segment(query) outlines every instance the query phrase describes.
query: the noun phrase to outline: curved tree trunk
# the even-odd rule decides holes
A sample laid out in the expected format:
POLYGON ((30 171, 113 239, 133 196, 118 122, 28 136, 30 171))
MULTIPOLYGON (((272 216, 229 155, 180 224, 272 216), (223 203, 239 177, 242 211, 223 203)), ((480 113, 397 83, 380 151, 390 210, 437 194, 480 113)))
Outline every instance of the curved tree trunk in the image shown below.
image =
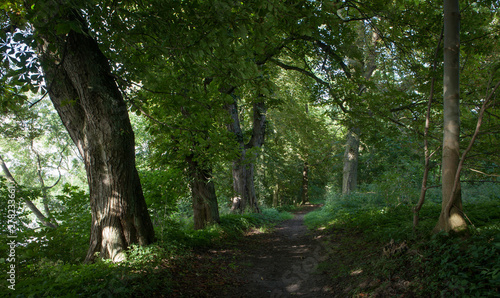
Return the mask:
POLYGON ((455 193, 453 190, 460 157, 459 154, 460 114, 459 105, 460 96, 459 79, 459 59, 460 41, 459 37, 460 27, 460 21, 459 0, 444 0, 444 79, 443 83, 444 89, 444 103, 443 114, 444 112, 442 167, 442 211, 438 222, 434 230, 435 232, 444 231, 459 231, 465 229, 467 225, 463 216, 460 185, 458 181, 455 193), (448 211, 447 206, 452 206, 448 211))
POLYGON ((233 176, 233 189, 235 194, 231 210, 234 212, 243 212, 247 210, 254 212, 260 212, 255 192, 254 179, 254 163, 257 157, 257 151, 249 151, 250 149, 259 148, 263 145, 265 133, 266 107, 264 102, 258 102, 253 105, 253 128, 251 140, 245 145, 238 115, 238 109, 236 99, 228 108, 233 122, 229 127, 230 131, 234 133, 239 144, 240 148, 240 155, 238 159, 233 162, 232 174, 233 176))
MULTIPOLYGON (((110 72, 109 62, 99 48, 97 43, 88 33, 71 31, 65 36, 54 37, 47 28, 55 24, 35 24, 35 29, 39 31, 40 40, 38 44, 38 49, 50 97, 62 121, 83 158, 89 186, 92 217, 90 245, 86 258, 88 262, 93 261, 97 255, 101 258, 123 261, 125 257, 125 250, 132 244, 146 245, 154 241, 153 225, 149 216, 135 164, 134 135, 128 115, 127 107, 117 86, 110 72)), ((85 23, 74 10, 64 16, 71 22, 79 22, 84 29, 85 23)))

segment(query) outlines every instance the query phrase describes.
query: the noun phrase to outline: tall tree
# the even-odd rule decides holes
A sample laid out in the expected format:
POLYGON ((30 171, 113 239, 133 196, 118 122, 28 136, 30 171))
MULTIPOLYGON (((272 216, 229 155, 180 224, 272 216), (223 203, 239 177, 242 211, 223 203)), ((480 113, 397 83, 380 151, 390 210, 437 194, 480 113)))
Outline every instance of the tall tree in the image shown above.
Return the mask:
POLYGON ((125 260, 125 250, 132 244, 147 245, 154 241, 154 232, 142 191, 141 185, 135 165, 134 133, 131 126, 126 105, 112 75, 109 62, 100 49, 87 26, 77 7, 73 7, 64 1, 35 1, 28 6, 34 9, 29 11, 37 40, 37 50, 47 86, 49 96, 61 119, 84 160, 89 185, 92 220, 90 245, 85 261, 93 261, 97 256, 115 261, 125 260))
MULTIPOLYGON (((360 139, 361 130, 359 126, 354 127, 350 126, 346 136, 346 143, 344 157, 342 192, 342 194, 348 194, 357 188, 358 172, 358 166, 360 139)), ((368 26, 368 22, 359 24, 357 41, 358 47, 362 52, 362 57, 361 61, 354 61, 355 66, 357 64, 363 79, 369 81, 377 67, 376 62, 376 48, 379 37, 375 29, 368 26)), ((358 84, 359 96, 363 95, 363 93, 367 91, 367 87, 362 79, 358 84)), ((350 78, 352 74, 346 73, 346 75, 350 78)))
POLYGON ((457 172, 460 158, 459 154, 460 146, 460 110, 459 106, 460 98, 460 88, 459 84, 460 72, 460 13, 458 0, 444 0, 444 74, 443 81, 444 91, 443 100, 444 104, 443 111, 443 140, 442 163, 442 208, 439 220, 433 231, 459 231, 465 229, 467 225, 464 218, 462 210, 461 191, 459 181, 455 181, 455 177, 457 172), (454 187, 455 182, 459 184, 454 187))
POLYGON ((245 212, 247 209, 253 212, 260 212, 258 205, 255 191, 254 180, 254 166, 257 155, 257 150, 261 148, 264 142, 266 118, 266 107, 263 101, 254 103, 253 106, 252 132, 250 140, 245 142, 239 119, 238 106, 235 100, 228 108, 233 122, 229 124, 229 130, 234 133, 240 149, 238 158, 233 163, 232 169, 233 183, 233 188, 235 195, 233 199, 232 211, 245 212))

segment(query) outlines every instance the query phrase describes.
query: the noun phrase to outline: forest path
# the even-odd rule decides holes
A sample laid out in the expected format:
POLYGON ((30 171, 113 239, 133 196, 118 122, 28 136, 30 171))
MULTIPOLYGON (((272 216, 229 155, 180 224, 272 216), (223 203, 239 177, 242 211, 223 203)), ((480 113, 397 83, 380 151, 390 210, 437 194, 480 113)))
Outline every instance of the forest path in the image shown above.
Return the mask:
POLYGON ((305 205, 298 211, 294 213, 294 218, 283 222, 276 226, 272 233, 256 233, 246 236, 239 244, 241 258, 238 258, 237 264, 243 269, 240 275, 242 282, 230 295, 234 297, 288 297, 292 296, 309 297, 332 297, 332 290, 328 285, 328 277, 317 271, 317 267, 320 262, 324 261, 327 256, 326 252, 321 245, 319 240, 312 235, 304 224, 304 215, 320 206, 314 205, 305 205))
POLYGON ((183 260, 179 260, 168 280, 172 281, 170 293, 162 293, 157 297, 243 297, 247 298, 284 297, 334 297, 334 291, 328 285, 332 283, 327 275, 317 270, 317 266, 328 257, 327 251, 314 231, 309 231, 304 224, 304 215, 320 207, 320 205, 304 205, 298 210, 294 212, 294 218, 280 223, 269 232, 261 232, 257 229, 252 229, 244 237, 240 237, 235 241, 223 242, 219 247, 195 251, 183 260))

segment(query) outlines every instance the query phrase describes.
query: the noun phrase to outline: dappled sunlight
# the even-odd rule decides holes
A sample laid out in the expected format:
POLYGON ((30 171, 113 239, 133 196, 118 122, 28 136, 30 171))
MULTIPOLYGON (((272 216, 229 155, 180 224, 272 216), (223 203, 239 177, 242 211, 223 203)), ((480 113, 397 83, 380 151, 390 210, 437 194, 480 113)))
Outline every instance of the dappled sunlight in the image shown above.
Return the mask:
POLYGON ((354 269, 356 270, 352 270, 350 273, 351 276, 354 276, 359 275, 363 273, 363 270, 361 269, 354 269))

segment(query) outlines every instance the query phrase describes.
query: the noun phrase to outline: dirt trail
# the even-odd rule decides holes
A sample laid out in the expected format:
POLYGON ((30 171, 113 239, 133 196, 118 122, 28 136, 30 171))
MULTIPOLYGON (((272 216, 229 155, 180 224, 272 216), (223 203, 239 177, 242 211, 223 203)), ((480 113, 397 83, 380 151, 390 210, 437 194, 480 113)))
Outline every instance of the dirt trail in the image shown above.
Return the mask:
POLYGON ((328 285, 328 277, 317 270, 317 265, 327 257, 327 253, 318 240, 314 239, 304 224, 304 215, 319 206, 308 205, 303 207, 300 211, 295 213, 295 217, 278 225, 273 233, 267 234, 255 234, 247 236, 238 246, 241 254, 236 263, 243 269, 239 276, 243 279, 239 286, 229 293, 231 297, 287 297, 291 296, 310 297, 333 297, 332 289, 328 285))

